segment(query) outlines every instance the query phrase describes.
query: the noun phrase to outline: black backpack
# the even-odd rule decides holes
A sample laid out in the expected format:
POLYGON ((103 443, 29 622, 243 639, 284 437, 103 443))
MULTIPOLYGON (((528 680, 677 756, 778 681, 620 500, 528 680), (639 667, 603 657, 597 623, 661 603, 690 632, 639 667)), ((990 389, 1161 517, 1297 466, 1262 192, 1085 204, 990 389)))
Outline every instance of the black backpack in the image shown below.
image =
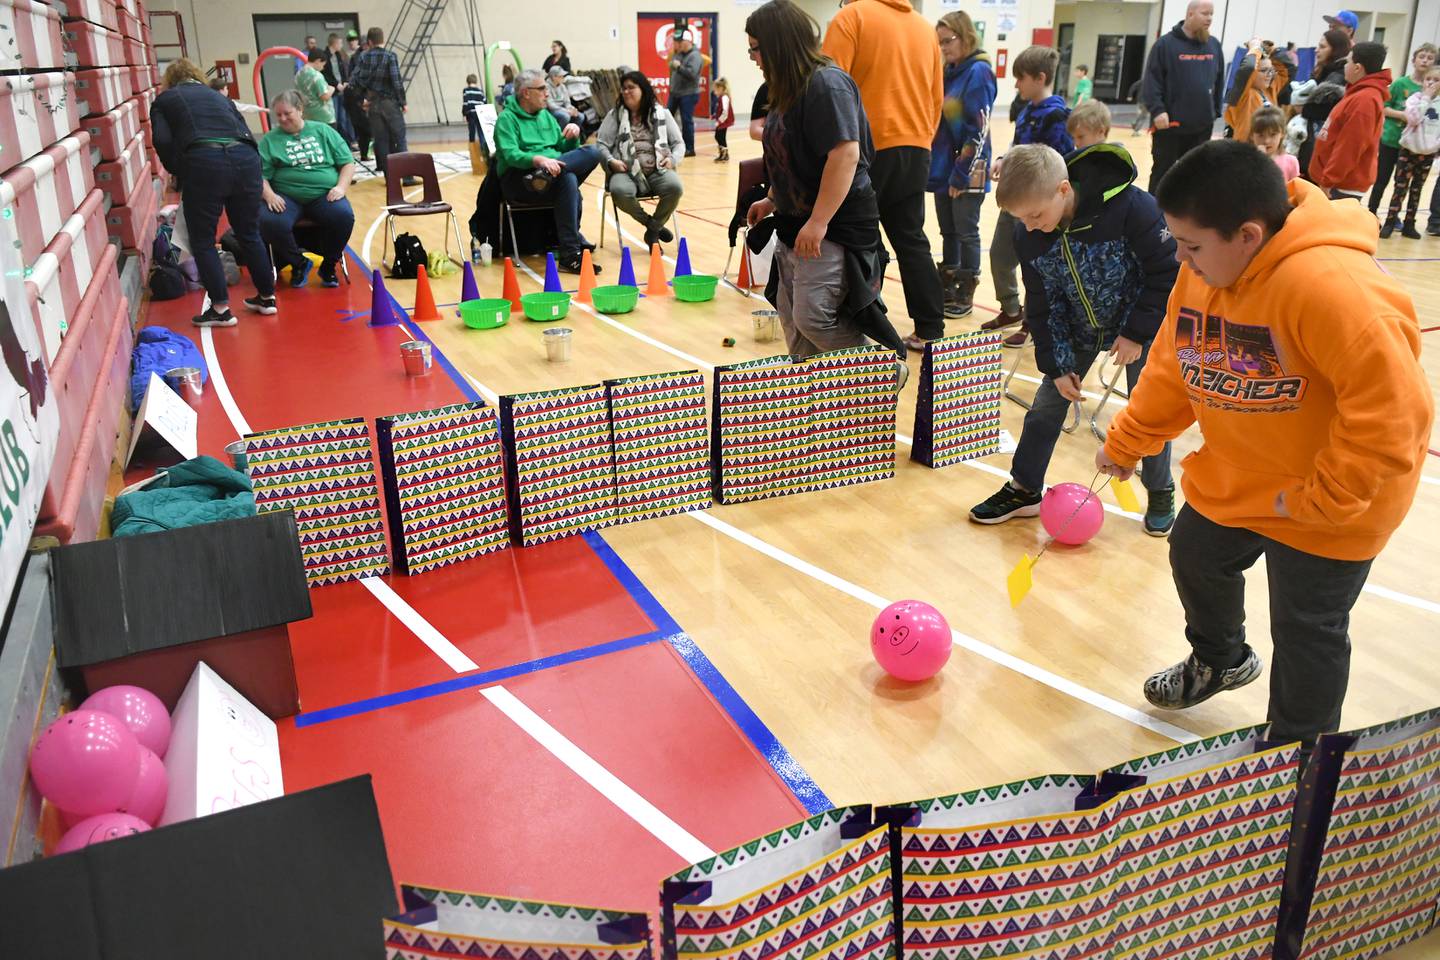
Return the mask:
POLYGON ((152 265, 148 280, 152 300, 160 301, 177 299, 188 291, 188 278, 178 262, 177 250, 170 242, 171 228, 167 225, 159 228, 152 245, 152 265))
POLYGON ((428 265, 427 252, 417 236, 407 233, 403 233, 395 238, 394 258, 391 265, 391 278, 415 279, 418 275, 417 267, 428 265))

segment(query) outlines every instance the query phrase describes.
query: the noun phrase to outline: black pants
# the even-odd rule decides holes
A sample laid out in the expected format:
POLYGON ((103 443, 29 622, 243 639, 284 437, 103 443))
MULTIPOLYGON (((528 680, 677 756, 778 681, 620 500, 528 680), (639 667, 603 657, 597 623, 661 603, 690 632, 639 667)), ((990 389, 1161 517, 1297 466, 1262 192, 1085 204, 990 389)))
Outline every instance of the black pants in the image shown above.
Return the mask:
POLYGON ((274 273, 267 245, 262 241, 259 230, 259 213, 261 202, 262 167, 258 152, 251 143, 236 143, 221 147, 194 146, 184 154, 181 181, 181 206, 198 274, 212 304, 228 304, 228 287, 215 244, 217 227, 221 212, 225 213, 244 254, 244 263, 259 294, 268 297, 274 295, 274 273))
POLYGON ((1350 657, 1349 614, 1367 578, 1372 562, 1335 560, 1303 552, 1244 528, 1225 527, 1211 521, 1187 504, 1181 510, 1169 538, 1172 573, 1186 617, 1186 636, 1199 660, 1218 670, 1238 664, 1245 644, 1244 573, 1263 555, 1266 560, 1273 648, 1268 716, 1272 739, 1313 743, 1318 734, 1338 730, 1347 685, 1350 657))
POLYGON ((1147 191, 1154 195, 1162 178, 1183 155, 1207 142, 1211 137, 1211 130, 1181 133, 1176 129, 1156 130, 1152 139, 1152 168, 1147 191))
POLYGON ((363 98, 360 94, 351 92, 353 88, 347 88, 344 94, 344 101, 349 119, 355 134, 356 144, 362 160, 368 160, 372 138, 372 133, 368 113, 363 107, 363 98))
POLYGON ((369 115, 376 165, 381 172, 385 172, 387 158, 390 153, 401 153, 407 151, 407 133, 406 124, 401 107, 395 100, 383 98, 371 102, 369 115))
POLYGON ((935 339, 944 335, 943 291, 924 229, 930 158, 929 149, 906 146, 877 151, 869 170, 879 206, 881 223, 898 262, 907 310, 915 325, 916 334, 925 339, 935 339))
POLYGON ((728 127, 717 127, 714 133, 715 139, 718 147, 725 150, 728 146, 728 127))
POLYGON ((1369 198, 1369 208, 1372 213, 1378 213, 1379 206, 1384 193, 1391 180, 1399 155, 1399 147, 1391 146, 1380 143, 1377 159, 1377 170, 1376 179, 1369 198))

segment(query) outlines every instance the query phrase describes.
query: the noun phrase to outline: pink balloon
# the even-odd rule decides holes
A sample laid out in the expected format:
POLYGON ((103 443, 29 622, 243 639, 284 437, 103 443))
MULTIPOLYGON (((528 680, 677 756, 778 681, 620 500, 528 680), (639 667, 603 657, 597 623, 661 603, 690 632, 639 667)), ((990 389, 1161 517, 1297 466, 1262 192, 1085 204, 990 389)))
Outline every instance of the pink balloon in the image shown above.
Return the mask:
POLYGON ((874 657, 886 672, 899 679, 913 682, 929 679, 942 669, 952 653, 952 637, 950 628, 944 617, 933 607, 921 601, 905 600, 891 604, 878 615, 872 627, 871 647, 874 657))
POLYGON ((1103 507, 1097 495, 1090 493, 1086 487, 1076 483, 1061 483, 1050 488, 1044 495, 1040 508, 1040 518, 1046 531, 1060 543, 1074 545, 1085 544, 1102 528, 1104 516, 1103 507))
POLYGON ((109 714, 124 723, 144 746, 163 759, 168 748, 171 732, 171 718, 158 697, 143 688, 127 685, 118 685, 105 688, 94 693, 82 703, 80 709, 98 711, 109 714))
POLYGON ((85 819, 66 832, 54 851, 54 855, 71 852, 89 845, 149 831, 150 825, 135 817, 124 813, 107 813, 85 819))
POLYGON ((30 770, 37 789, 54 805, 73 814, 95 815, 116 811, 128 801, 136 787, 141 761, 141 748, 134 734, 121 722, 108 714, 89 710, 77 710, 58 718, 38 738, 30 756, 30 770))
POLYGON ((154 752, 142 746, 141 753, 140 773, 132 795, 119 812, 127 813, 152 826, 156 824, 164 810, 168 792, 168 778, 163 762, 154 752))

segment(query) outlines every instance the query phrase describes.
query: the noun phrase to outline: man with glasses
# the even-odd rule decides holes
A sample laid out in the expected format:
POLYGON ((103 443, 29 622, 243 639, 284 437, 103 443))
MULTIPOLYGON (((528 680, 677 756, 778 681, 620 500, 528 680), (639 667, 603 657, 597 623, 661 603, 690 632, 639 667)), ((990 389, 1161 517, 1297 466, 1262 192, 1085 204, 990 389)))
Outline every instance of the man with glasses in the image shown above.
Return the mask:
POLYGON ((558 242, 557 267, 572 274, 580 271, 583 250, 595 248, 578 232, 581 207, 580 185, 599 164, 600 155, 594 146, 580 146, 581 130, 573 121, 562 128, 547 107, 548 91, 544 74, 535 68, 522 71, 515 81, 515 93, 497 120, 494 133, 496 169, 504 196, 514 202, 552 202, 558 242))

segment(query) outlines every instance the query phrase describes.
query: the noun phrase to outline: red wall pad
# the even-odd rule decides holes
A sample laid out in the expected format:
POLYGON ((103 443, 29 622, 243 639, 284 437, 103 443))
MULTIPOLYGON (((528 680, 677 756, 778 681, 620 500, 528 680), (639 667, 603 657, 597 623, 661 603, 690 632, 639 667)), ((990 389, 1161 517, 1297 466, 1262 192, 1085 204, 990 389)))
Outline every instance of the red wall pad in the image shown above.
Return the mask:
POLYGON ((120 10, 125 11, 138 18, 142 23, 145 23, 145 18, 140 16, 137 0, 118 0, 116 5, 120 10))
POLYGON ((121 67, 128 79, 131 95, 138 95, 153 86, 156 81, 152 81, 150 68, 145 65, 133 65, 121 67))
POLYGON ((308 581, 313 586, 387 574, 390 567, 371 451, 369 429, 363 417, 261 432, 245 437, 249 472, 259 512, 294 510, 308 581))
POLYGON ((138 132, 116 159, 100 163, 95 170, 96 186, 108 195, 113 205, 125 204, 142 178, 146 164, 147 152, 143 137, 138 132))
POLYGON ((126 10, 117 8, 117 28, 124 37, 144 41, 142 25, 138 17, 126 10))
POLYGON ((125 205, 112 207, 106 216, 107 232, 110 238, 126 248, 138 249, 145 233, 147 219, 153 219, 156 213, 157 199, 150 176, 147 162, 141 171, 141 175, 125 205))
POLYGON ((122 37, 124 63, 129 64, 148 64, 150 60, 150 55, 145 45, 141 40, 128 37, 122 37))
POLYGON ((128 69, 121 67, 78 69, 74 74, 76 81, 76 92, 81 102, 80 107, 83 116, 95 116, 107 113, 121 105, 131 94, 128 69))
POLYGON ((62 35, 62 22, 58 12, 35 0, 0 0, 0 35, 13 42, 0 43, 0 71, 22 70, 29 71, 55 69, 63 69, 67 66, 62 35))
POLYGON ((31 266, 94 187, 93 170, 89 148, 89 135, 82 130, 0 176, 0 208, 12 207, 15 217, 5 225, 19 242, 24 265, 31 266))
POLYGON ((74 21, 64 25, 64 34, 69 47, 74 53, 78 65, 82 67, 102 67, 123 65, 125 61, 124 38, 117 31, 82 21, 74 21))
MULTIPOLYGON (((134 96, 138 112, 138 119, 142 126, 149 124, 152 104, 159 93, 153 88, 147 88, 134 96)), ((147 136, 147 142, 151 142, 153 138, 147 136)))
POLYGON ((495 410, 480 403, 463 403, 431 410, 379 418, 375 425, 395 567, 400 572, 414 574, 509 547, 501 442, 495 410))
POLYGON ((120 30, 120 20, 116 6, 109 0, 65 0, 66 20, 82 19, 105 27, 111 30, 120 30))
POLYGON ((133 100, 127 100, 118 107, 100 116, 88 118, 84 121, 84 128, 90 135, 92 144, 99 149, 102 159, 106 161, 116 160, 120 154, 139 132, 139 107, 133 100))
POLYGON ((615 515, 614 471, 608 407, 604 388, 599 384, 501 397, 502 431, 506 449, 506 476, 512 532, 524 546, 556 539, 612 523, 615 515))
POLYGON ((48 363, 54 364, 69 326, 78 318, 81 300, 88 290, 102 254, 108 245, 102 205, 104 195, 96 189, 85 200, 36 261, 25 280, 33 314, 48 363))
POLYGON ((911 459, 931 467, 937 468, 997 452, 999 448, 1000 414, 1003 385, 1000 334, 992 332, 975 332, 938 339, 927 344, 922 364, 916 409, 911 459))
POLYGON ((0 77, 0 174, 6 171, 79 129, 79 111, 74 90, 75 81, 72 75, 58 72, 0 77))
POLYGON ((521 958, 528 960, 647 960, 651 958, 648 915, 532 901, 523 901, 402 884, 401 890, 406 912, 384 923, 386 955, 401 960, 424 960, 462 956, 490 960, 521 958))
POLYGON ((622 522, 705 508, 712 505, 705 385, 700 371, 684 371, 606 381, 613 433, 617 520, 622 522))

